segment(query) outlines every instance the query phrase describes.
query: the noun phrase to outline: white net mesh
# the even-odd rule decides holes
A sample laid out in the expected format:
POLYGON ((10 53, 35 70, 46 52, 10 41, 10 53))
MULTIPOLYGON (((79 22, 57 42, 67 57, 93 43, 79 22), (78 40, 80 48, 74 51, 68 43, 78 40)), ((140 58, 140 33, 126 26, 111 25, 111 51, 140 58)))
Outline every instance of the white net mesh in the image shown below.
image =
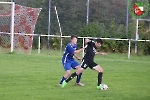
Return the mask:
MULTIPOLYGON (((26 34, 34 34, 34 31, 37 19, 39 14, 41 10, 41 8, 33 8, 17 5, 15 5, 14 28, 14 40, 13 38, 14 44, 14 51, 23 53, 30 54, 32 49, 32 46, 33 36, 26 34)), ((7 52, 11 51, 10 50, 10 44, 11 46, 10 39, 10 33, 11 11, 11 5, 9 4, 1 4, 0 2, 0 44, 2 51, 7 52)))

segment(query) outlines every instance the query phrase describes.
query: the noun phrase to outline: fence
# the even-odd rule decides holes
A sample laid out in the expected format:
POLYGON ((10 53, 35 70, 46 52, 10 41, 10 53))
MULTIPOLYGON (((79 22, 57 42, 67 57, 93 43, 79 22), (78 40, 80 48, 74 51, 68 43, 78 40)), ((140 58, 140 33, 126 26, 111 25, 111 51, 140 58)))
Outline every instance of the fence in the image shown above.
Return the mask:
MULTIPOLYGON (((128 58, 130 58, 131 50, 131 42, 150 42, 150 40, 142 40, 130 39, 126 39, 112 38, 100 38, 103 40, 118 41, 128 41, 128 58)), ((40 49, 41 51, 40 47, 41 49, 41 37, 47 37, 62 38, 70 38, 70 36, 66 36, 52 35, 47 35, 33 34, 26 34, 29 35, 38 36, 38 54, 40 54, 40 49)), ((96 39, 99 37, 79 37, 77 38, 82 39, 82 45, 84 48, 85 44, 84 42, 86 38, 92 39, 96 39)), ((59 40, 61 40, 60 45, 60 55, 62 52, 62 39, 59 40)), ((82 53, 82 56, 84 56, 84 50, 82 53)))
MULTIPOLYGON (((149 39, 149 37, 143 38, 141 36, 145 35, 145 33, 149 34, 146 30, 148 30, 150 26, 149 22, 146 23, 145 21, 149 21, 150 20, 141 19, 137 20, 138 24, 131 14, 127 14, 129 13, 127 8, 133 8, 132 6, 128 7, 129 0, 77 0, 72 1, 64 0, 42 0, 37 2, 37 0, 13 0, 15 3, 21 5, 36 8, 38 7, 43 8, 39 16, 34 33, 38 33, 45 34, 56 34, 54 35, 35 35, 36 37, 38 36, 40 41, 41 37, 56 37, 57 37, 61 39, 65 37, 67 37, 72 34, 77 34, 80 36, 95 36, 91 38, 100 36, 101 37, 113 37, 111 38, 102 38, 105 40, 112 40, 114 41, 116 39, 120 41, 125 41, 117 38, 127 38, 127 39, 124 40, 126 41, 132 40, 130 41, 132 42, 137 40, 132 39, 135 38, 135 34, 134 34, 136 31, 136 37, 138 36, 138 32, 139 30, 139 34, 141 34, 140 39, 149 39), (89 21, 88 25, 94 26, 94 32, 89 31, 89 35, 82 30, 80 30, 85 28, 87 23, 87 13, 89 14, 88 23, 89 21), (58 15, 59 13, 59 17, 63 34, 67 36, 62 36, 62 38, 60 38, 59 33, 60 29, 58 25, 58 15), (51 16, 48 16, 48 13, 51 8, 51 16), (144 28, 142 29, 138 29, 138 25, 142 27, 144 28), (54 13, 56 12, 56 8, 57 6, 58 14, 54 13), (52 19, 50 23, 48 19, 52 19), (140 31, 144 29, 145 31, 141 32, 140 31), (140 22, 144 21, 144 24, 140 22), (87 1, 88 1, 89 4, 87 4, 87 1), (51 7, 49 6, 51 3, 51 7), (48 30, 48 28, 52 28, 48 30), (47 25, 50 24, 50 26, 47 25)), ((134 3, 132 2, 136 0, 130 0, 130 3, 134 3)), ((49 38, 47 38, 47 45, 49 42, 49 38)), ((9 0, 0 0, 3 1, 11 1, 9 0)), ((86 37, 78 37, 82 39, 86 37)), ((144 18, 149 18, 148 15, 144 18)), ((90 26, 86 29, 91 28, 90 26)), ((143 0, 139 0, 137 1, 141 1, 143 0)), ((33 33, 29 33, 29 34, 33 34, 33 33)), ((60 49, 62 49, 61 47, 60 45, 60 49)), ((144 41, 146 40, 141 40, 144 41)), ((37 40, 36 43, 38 42, 37 40)), ((46 38, 45 39, 46 42, 46 38)))

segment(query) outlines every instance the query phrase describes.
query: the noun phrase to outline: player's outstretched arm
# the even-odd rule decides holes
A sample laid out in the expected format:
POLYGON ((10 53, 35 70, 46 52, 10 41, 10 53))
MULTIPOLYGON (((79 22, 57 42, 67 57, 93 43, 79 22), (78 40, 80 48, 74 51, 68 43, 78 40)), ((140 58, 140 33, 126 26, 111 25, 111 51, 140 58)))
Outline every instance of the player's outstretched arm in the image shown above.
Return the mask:
MULTIPOLYGON (((85 47, 78 50, 76 50, 75 49, 74 54, 77 54, 82 51, 88 46, 86 45, 85 47)), ((86 44, 92 40, 86 39, 85 38, 85 42, 86 44)))
POLYGON ((95 54, 107 55, 106 54, 105 52, 97 52, 95 54))
POLYGON ((81 61, 82 59, 81 58, 76 55, 78 54, 74 54, 74 55, 76 58, 77 59, 81 61))
POLYGON ((82 48, 78 50, 76 50, 75 49, 74 54, 77 54, 83 51, 86 47, 82 48))

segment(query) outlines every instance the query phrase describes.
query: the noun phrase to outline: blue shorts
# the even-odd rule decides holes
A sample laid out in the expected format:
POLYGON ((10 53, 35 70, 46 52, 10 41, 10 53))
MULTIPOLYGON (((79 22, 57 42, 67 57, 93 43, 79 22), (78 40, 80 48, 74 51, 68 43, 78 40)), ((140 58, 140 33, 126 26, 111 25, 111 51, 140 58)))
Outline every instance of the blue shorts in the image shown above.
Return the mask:
POLYGON ((62 64, 65 70, 71 70, 71 68, 76 69, 75 67, 80 65, 79 64, 77 61, 73 60, 65 61, 65 63, 63 58, 62 60, 62 64))

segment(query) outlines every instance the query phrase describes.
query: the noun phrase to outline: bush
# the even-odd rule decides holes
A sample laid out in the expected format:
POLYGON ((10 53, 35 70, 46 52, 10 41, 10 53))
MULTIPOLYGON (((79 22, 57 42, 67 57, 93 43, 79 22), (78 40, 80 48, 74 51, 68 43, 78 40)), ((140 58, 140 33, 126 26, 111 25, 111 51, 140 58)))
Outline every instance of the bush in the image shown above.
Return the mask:
MULTIPOLYGON (((88 24, 79 29, 78 37, 79 36, 88 37, 92 37, 115 38, 134 38, 135 32, 135 27, 134 23, 129 23, 129 29, 127 34, 125 31, 125 25, 121 24, 116 24, 114 20, 112 20, 109 26, 106 27, 104 23, 94 22, 88 24)), ((111 52, 120 53, 128 52, 128 41, 122 41, 108 40, 104 40, 104 42, 102 46, 99 50, 107 52, 111 52)), ((138 54, 141 54, 150 55, 150 43, 146 42, 145 43, 141 42, 137 42, 138 49, 138 54)), ((146 40, 150 38, 150 31, 146 30, 145 32, 144 29, 144 23, 142 23, 140 24, 139 33, 140 39, 144 39, 146 40)), ((51 48, 54 49, 60 49, 60 38, 51 38, 50 40, 51 48)), ((41 48, 45 48, 46 46, 47 39, 45 37, 41 39, 41 48)), ((63 38, 63 49, 64 49, 67 43, 70 42, 70 38, 63 38)), ((36 37, 34 37, 33 46, 33 48, 36 48, 38 45, 38 38, 36 37)), ((82 39, 78 39, 77 45, 77 49, 81 48, 82 46, 83 41, 82 39)), ((134 45, 136 42, 131 42, 131 54, 134 50, 134 45)))

